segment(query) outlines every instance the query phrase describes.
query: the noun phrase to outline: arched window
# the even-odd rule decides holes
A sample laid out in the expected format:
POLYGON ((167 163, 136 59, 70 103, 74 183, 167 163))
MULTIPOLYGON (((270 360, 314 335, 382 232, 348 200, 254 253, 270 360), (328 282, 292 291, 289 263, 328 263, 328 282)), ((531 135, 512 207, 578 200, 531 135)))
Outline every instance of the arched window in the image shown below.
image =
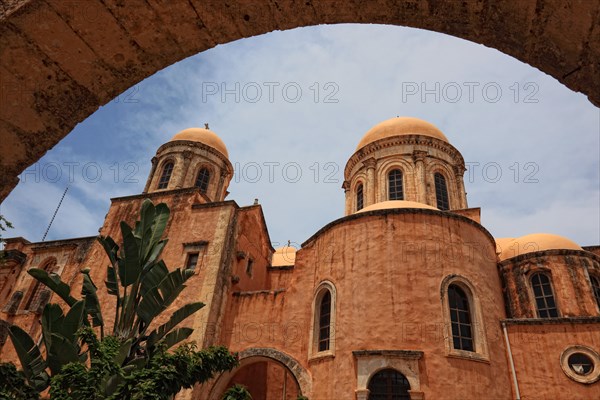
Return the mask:
POLYGON ((202 168, 199 172, 196 179, 195 186, 199 188, 202 193, 206 194, 208 187, 210 179, 210 173, 208 169, 206 168, 202 168))
POLYGON ((531 278, 531 283, 536 304, 537 314, 539 318, 554 318, 558 317, 558 311, 555 300, 552 285, 549 277, 544 273, 534 273, 531 278))
POLYGON ((593 293, 594 295, 599 308, 600 308, 600 279, 598 279, 598 277, 591 275, 590 278, 592 285, 593 293))
POLYGON ((326 356, 334 354, 335 346, 335 321, 336 299, 336 292, 335 287, 330 281, 323 281, 316 290, 312 308, 313 312, 313 319, 310 336, 311 344, 309 347, 309 358, 326 356))
MULTIPOLYGON (((25 309, 34 312, 41 313, 43 308, 48 301, 51 293, 47 286, 43 284, 37 280, 34 280, 33 284, 32 282, 33 287, 30 293, 29 298, 26 304, 25 309)), ((56 272, 56 260, 53 258, 48 261, 47 260, 42 268, 41 268, 50 274, 51 273, 56 272)))
POLYGON ((369 395, 369 400, 410 400, 410 385, 407 379, 404 375, 393 369, 385 369, 376 373, 370 380, 368 385, 369 395))
POLYGON ((319 326, 318 333, 319 331, 318 342, 318 351, 324 351, 329 350, 330 344, 330 334, 331 312, 331 295, 329 291, 327 291, 322 297, 320 301, 319 310, 319 326))
POLYGON ((472 326, 472 318, 470 309, 469 300, 465 292, 457 285, 451 284, 448 288, 448 302, 450 313, 451 325, 453 344, 453 348, 459 350, 474 351, 474 338, 472 326))
POLYGON ((168 162, 163 166, 163 170, 158 184, 158 189, 166 189, 168 186, 173 169, 174 165, 173 162, 168 162))
POLYGON ((446 180, 444 176, 439 173, 435 173, 434 177, 435 185, 436 196, 437 208, 441 210, 449 210, 449 201, 446 180))
POLYGON ((356 211, 358 211, 362 209, 364 205, 363 194, 363 186, 364 185, 360 184, 357 186, 356 193, 356 211))
POLYGON ((403 178, 402 171, 398 169, 393 169, 388 175, 388 179, 389 195, 388 193, 389 200, 404 200, 403 191, 403 178))

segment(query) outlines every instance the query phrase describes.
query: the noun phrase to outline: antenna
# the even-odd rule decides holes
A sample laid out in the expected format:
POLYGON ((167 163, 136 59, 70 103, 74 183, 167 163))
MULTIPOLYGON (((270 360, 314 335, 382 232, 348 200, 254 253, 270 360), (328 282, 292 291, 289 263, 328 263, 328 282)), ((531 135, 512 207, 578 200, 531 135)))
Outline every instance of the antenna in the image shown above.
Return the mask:
POLYGON ((58 212, 61 205, 69 188, 68 184, 61 198, 55 211, 47 228, 45 232, 41 241, 44 242, 47 235, 58 212))

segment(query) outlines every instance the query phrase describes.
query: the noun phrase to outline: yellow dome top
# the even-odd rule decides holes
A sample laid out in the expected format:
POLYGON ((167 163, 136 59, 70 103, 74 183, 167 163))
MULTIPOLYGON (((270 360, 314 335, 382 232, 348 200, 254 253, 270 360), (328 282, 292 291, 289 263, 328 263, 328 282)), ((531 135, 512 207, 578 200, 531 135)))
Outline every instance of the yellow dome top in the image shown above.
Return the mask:
POLYGON ((294 265, 296 256, 296 248, 289 246, 285 246, 276 249, 273 255, 272 259, 272 263, 271 263, 273 267, 278 267, 294 265))
POLYGON ((389 119, 378 124, 373 127, 363 136, 356 149, 357 150, 371 143, 381 139, 395 136, 408 135, 414 134, 427 136, 436 138, 444 141, 449 142, 448 138, 434 125, 426 121, 412 117, 397 117, 389 119))
POLYGON ((407 208, 429 209, 439 211, 438 209, 432 206, 422 203, 410 201, 398 200, 393 200, 389 201, 385 201, 373 204, 358 211, 356 213, 368 212, 368 211, 388 209, 407 208))
POLYGON ((567 238, 558 235, 543 233, 536 233, 523 236, 510 240, 501 238, 496 240, 499 259, 503 260, 525 254, 540 251, 559 249, 583 250, 578 244, 567 238))
POLYGON ((211 147, 218 151, 227 158, 229 157, 227 149, 224 143, 221 138, 219 138, 217 134, 210 130, 205 128, 188 128, 177 133, 170 141, 182 140, 189 141, 199 142, 211 147))

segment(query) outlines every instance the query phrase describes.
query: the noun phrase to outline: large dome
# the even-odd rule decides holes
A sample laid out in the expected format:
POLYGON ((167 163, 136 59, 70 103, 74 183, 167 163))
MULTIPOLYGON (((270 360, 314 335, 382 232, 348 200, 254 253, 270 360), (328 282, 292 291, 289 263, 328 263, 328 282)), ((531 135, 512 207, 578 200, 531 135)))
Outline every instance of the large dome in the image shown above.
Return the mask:
POLYGON ((525 254, 540 251, 558 249, 583 250, 581 246, 569 239, 555 234, 539 233, 522 236, 517 238, 502 238, 496 239, 497 251, 499 255, 499 259, 503 260, 525 254))
POLYGON ((218 151, 227 158, 229 157, 227 149, 223 141, 219 138, 217 134, 210 130, 205 128, 188 128, 174 135, 171 141, 183 140, 188 141, 192 141, 202 143, 213 148, 218 151))
POLYGON ((378 124, 373 127, 363 136, 356 149, 357 150, 371 143, 381 139, 396 136, 417 134, 436 138, 444 141, 449 142, 448 138, 434 125, 426 121, 412 117, 397 117, 389 119, 378 124))

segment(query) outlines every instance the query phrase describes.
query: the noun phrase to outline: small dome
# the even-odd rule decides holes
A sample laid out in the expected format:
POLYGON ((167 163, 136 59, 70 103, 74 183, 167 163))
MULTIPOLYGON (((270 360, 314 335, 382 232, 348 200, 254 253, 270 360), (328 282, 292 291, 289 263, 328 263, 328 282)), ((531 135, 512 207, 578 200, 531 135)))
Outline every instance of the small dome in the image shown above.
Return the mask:
POLYGON ((558 235, 543 233, 536 233, 523 236, 509 240, 509 238, 502 239, 496 239, 497 247, 499 254, 499 259, 503 260, 525 254, 540 251, 559 249, 583 250, 578 244, 567 238, 558 235))
POLYGON ((199 142, 211 147, 218 151, 227 158, 229 157, 227 149, 224 143, 221 138, 219 138, 217 134, 212 131, 208 129, 202 128, 188 128, 177 133, 170 141, 174 141, 181 140, 199 142))
POLYGON ((422 203, 410 201, 398 200, 393 200, 391 201, 385 201, 373 204, 358 211, 356 213, 368 212, 369 211, 388 209, 411 208, 425 209, 429 209, 439 211, 439 209, 429 205, 422 203))
POLYGON ((282 246, 284 247, 277 248, 274 253, 272 259, 272 263, 271 263, 273 267, 280 267, 294 265, 296 256, 296 248, 289 246, 282 246))
POLYGON ((371 143, 381 139, 396 136, 417 134, 436 138, 444 141, 449 142, 448 138, 434 125, 426 121, 412 117, 397 117, 389 119, 378 124, 373 127, 363 136, 356 149, 357 150, 371 143))

